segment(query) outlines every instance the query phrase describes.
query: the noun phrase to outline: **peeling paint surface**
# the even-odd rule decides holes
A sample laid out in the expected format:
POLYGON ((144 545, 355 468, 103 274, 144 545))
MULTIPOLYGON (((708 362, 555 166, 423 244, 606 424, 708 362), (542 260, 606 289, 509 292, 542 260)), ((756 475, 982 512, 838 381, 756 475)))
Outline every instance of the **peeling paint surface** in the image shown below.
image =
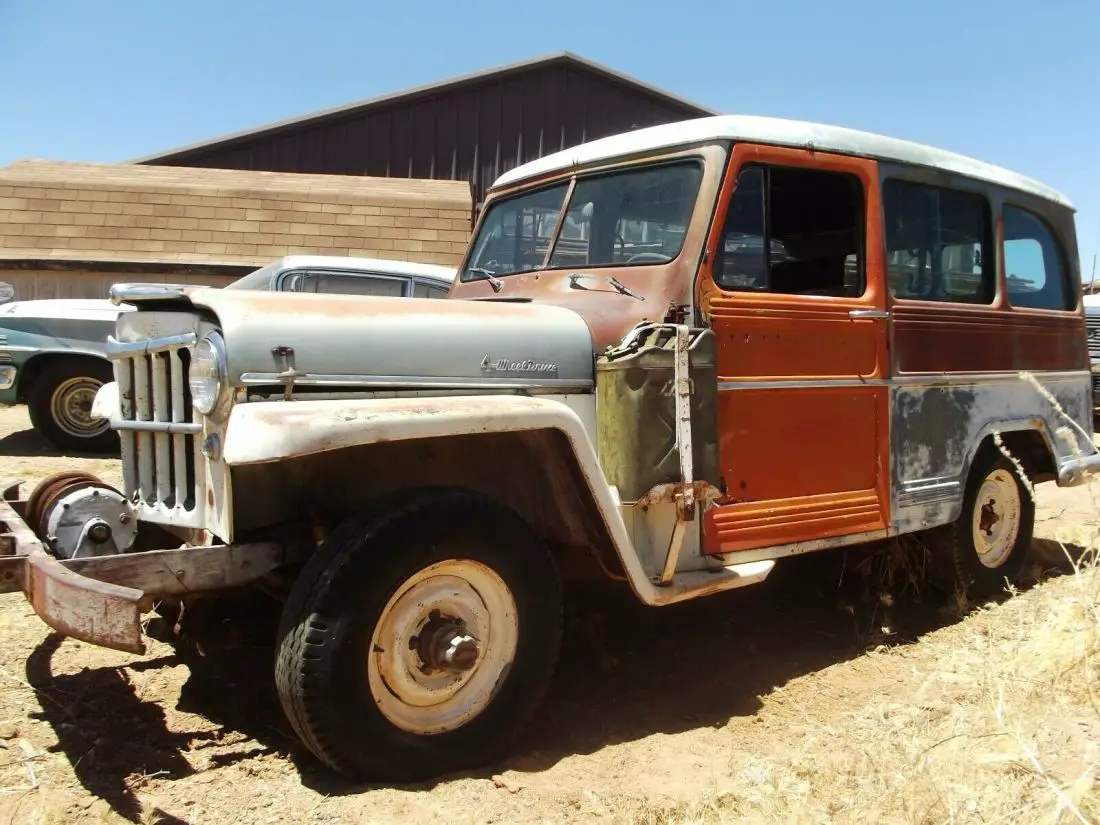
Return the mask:
POLYGON ((1088 455, 1093 448, 1073 424, 1091 433, 1091 393, 1089 372, 1042 373, 1034 378, 1013 374, 913 379, 892 382, 890 394, 891 438, 891 483, 895 529, 900 533, 929 528, 955 521, 961 510, 967 475, 975 453, 983 440, 997 432, 1037 431, 1055 458, 1055 466, 1074 457, 1076 449, 1088 455), (1068 424, 1076 437, 1072 444, 1056 434, 1068 424), (1057 401, 1061 413, 1033 382, 1037 381, 1057 401))

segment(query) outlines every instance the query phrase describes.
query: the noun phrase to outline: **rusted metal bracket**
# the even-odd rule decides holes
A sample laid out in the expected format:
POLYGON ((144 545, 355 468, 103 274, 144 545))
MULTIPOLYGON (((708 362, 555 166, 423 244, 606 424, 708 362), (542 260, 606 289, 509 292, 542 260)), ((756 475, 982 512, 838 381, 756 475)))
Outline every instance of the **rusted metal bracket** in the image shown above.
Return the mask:
POLYGON ((675 325, 674 367, 674 384, 673 388, 676 429, 676 439, 682 482, 674 487, 673 498, 675 503, 676 519, 664 563, 656 581, 659 586, 667 586, 674 580, 675 572, 689 525, 696 523, 697 501, 693 475, 693 449, 691 411, 690 404, 692 388, 690 376, 689 328, 684 325, 675 325))
POLYGON ((190 594, 231 588, 250 583, 283 565, 304 561, 309 554, 310 548, 271 542, 234 545, 216 545, 66 560, 62 562, 65 567, 83 576, 106 582, 139 589, 148 597, 182 596, 190 594))
POLYGON ((298 371, 295 366, 295 351, 293 347, 282 345, 272 347, 272 354, 275 358, 283 360, 284 369, 277 376, 279 380, 284 386, 284 400, 288 401, 292 399, 294 380, 306 377, 307 373, 298 371))

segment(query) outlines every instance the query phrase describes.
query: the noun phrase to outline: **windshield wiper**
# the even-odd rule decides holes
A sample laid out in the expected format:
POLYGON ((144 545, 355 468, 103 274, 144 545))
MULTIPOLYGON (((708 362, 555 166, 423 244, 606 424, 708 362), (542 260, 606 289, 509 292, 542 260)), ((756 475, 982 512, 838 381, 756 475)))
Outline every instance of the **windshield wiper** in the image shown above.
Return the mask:
POLYGON ((495 292, 499 293, 503 287, 503 283, 500 279, 496 278, 494 273, 490 270, 480 267, 473 266, 466 269, 467 273, 476 275, 483 279, 488 281, 495 292))
MULTIPOLYGON (((605 279, 608 283, 620 293, 634 298, 641 301, 645 300, 643 297, 631 290, 614 277, 610 277, 605 279)), ((588 289, 577 283, 580 278, 597 278, 593 275, 576 273, 569 274, 569 284, 570 288, 579 289, 588 289)))

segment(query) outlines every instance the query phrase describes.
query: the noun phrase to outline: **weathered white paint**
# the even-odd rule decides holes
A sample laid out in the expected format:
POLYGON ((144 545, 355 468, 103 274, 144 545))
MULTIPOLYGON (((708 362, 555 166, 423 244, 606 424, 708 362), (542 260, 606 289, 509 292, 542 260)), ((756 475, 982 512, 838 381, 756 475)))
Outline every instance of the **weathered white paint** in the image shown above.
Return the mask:
POLYGON ((580 416, 566 405, 540 397, 497 395, 403 399, 366 399, 346 402, 282 401, 241 404, 233 407, 225 437, 224 463, 229 467, 265 462, 374 443, 416 439, 443 438, 476 433, 499 433, 556 429, 566 437, 588 488, 586 492, 596 506, 635 593, 646 605, 662 605, 763 581, 775 566, 772 560, 733 565, 711 572, 686 573, 664 588, 651 583, 631 540, 616 497, 604 479, 594 448, 580 416))
MULTIPOLYGON (((121 430, 121 460, 125 491, 129 496, 139 489, 143 493, 134 506, 141 520, 178 528, 207 529, 227 541, 232 540, 232 500, 226 466, 220 462, 207 460, 199 448, 208 435, 224 439, 224 419, 194 415, 203 428, 194 438, 195 483, 191 491, 195 507, 186 510, 178 496, 174 506, 169 507, 149 494, 153 478, 169 478, 168 447, 176 457, 176 468, 182 469, 185 439, 159 433, 121 430), (161 449, 155 449, 159 440, 161 449)), ((148 380, 144 353, 113 355, 117 385, 118 419, 141 419, 141 410, 159 410, 163 423, 169 423, 166 409, 172 409, 174 418, 183 416, 182 403, 168 404, 166 397, 156 404, 157 383, 148 380), (130 387, 128 361, 136 361, 138 368, 132 371, 138 380, 130 387)), ((173 312, 143 311, 122 314, 116 330, 117 340, 128 343, 157 341, 191 335, 199 340, 216 327, 192 314, 173 312)), ((173 381, 181 384, 182 369, 172 368, 173 381)), ((176 482, 182 490, 184 474, 178 472, 176 482)), ((162 380, 159 391, 165 392, 162 380)))
POLYGON ((66 299, 58 298, 15 301, 0 306, 0 315, 23 318, 60 319, 73 320, 81 319, 110 321, 116 319, 120 312, 133 311, 134 307, 122 307, 114 305, 109 299, 66 299))
POLYGON ((669 123, 611 136, 579 145, 521 165, 499 176, 492 188, 507 187, 533 178, 582 166, 694 144, 721 141, 737 141, 817 150, 930 167, 968 176, 1027 192, 1071 208, 1072 204, 1065 195, 1046 185, 1009 170, 972 158, 909 141, 832 125, 768 117, 723 115, 669 123))
POLYGON ((891 473, 893 528, 901 534, 954 522, 959 517, 971 462, 982 441, 995 433, 1035 430, 1043 437, 1057 467, 1074 459, 1077 451, 1086 456, 1096 451, 1076 427, 1091 430, 1091 393, 1089 373, 1036 374, 1035 380, 1055 398, 1063 412, 1059 412, 1035 385, 1017 375, 963 376, 891 383, 891 473), (1073 434, 1070 444, 1058 432, 1067 429, 1073 434))

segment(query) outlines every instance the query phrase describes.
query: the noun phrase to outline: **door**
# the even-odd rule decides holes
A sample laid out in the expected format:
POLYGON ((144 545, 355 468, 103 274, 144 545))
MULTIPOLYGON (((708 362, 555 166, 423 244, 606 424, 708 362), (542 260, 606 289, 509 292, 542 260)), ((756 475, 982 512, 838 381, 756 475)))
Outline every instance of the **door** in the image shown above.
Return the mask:
POLYGON ((700 306, 715 335, 717 351, 719 462, 725 494, 707 513, 703 527, 706 552, 728 553, 881 530, 889 521, 887 320, 876 165, 873 161, 791 149, 738 145, 733 150, 699 282, 700 306))

